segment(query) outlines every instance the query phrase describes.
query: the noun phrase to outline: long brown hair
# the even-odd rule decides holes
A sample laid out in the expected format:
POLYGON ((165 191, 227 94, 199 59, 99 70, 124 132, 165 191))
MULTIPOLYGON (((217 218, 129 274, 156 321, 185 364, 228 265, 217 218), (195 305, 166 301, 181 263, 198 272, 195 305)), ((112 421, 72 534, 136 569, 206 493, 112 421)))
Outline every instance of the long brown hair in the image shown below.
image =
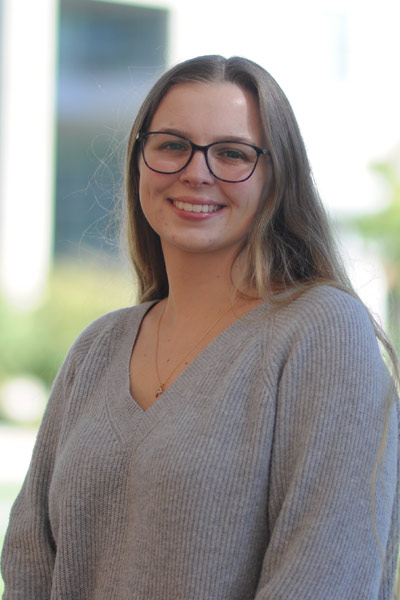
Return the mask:
MULTIPOLYGON (((136 117, 129 137, 126 168, 125 236, 129 255, 137 276, 139 302, 163 298, 168 295, 168 280, 160 240, 148 223, 141 209, 139 198, 138 144, 136 139, 138 132, 146 132, 161 101, 173 85, 194 82, 231 82, 253 93, 258 102, 264 138, 271 153, 272 186, 256 214, 250 233, 241 250, 245 254, 247 269, 244 276, 243 288, 256 291, 257 296, 276 302, 276 290, 293 290, 293 294, 285 295, 283 302, 289 302, 310 287, 328 283, 358 298, 349 280, 337 250, 328 220, 315 185, 305 147, 295 116, 287 98, 273 77, 259 65, 247 59, 239 57, 226 58, 212 54, 188 60, 173 67, 158 80, 145 99, 136 117)), ((399 383, 399 369, 396 354, 383 330, 369 312, 376 335, 391 363, 395 382, 399 383)), ((371 489, 373 524, 376 532, 374 502, 377 471, 385 451, 386 434, 383 434, 379 449, 371 489)), ((390 408, 397 393, 392 393, 386 416, 385 433, 388 427, 390 408)))
POLYGON ((252 61, 238 57, 226 59, 220 56, 203 56, 186 61, 172 68, 159 79, 143 102, 132 128, 128 144, 126 182, 126 237, 129 255, 137 274, 139 301, 158 299, 168 296, 168 281, 159 237, 148 224, 141 209, 139 199, 138 144, 135 138, 139 132, 146 132, 161 101, 171 87, 177 84, 193 82, 232 82, 251 92, 257 98, 263 129, 263 134, 271 154, 273 181, 268 197, 262 202, 245 246, 247 270, 244 283, 247 289, 256 289, 260 297, 273 298, 272 289, 312 285, 318 282, 334 282, 349 290, 351 286, 339 259, 323 207, 314 184, 304 144, 292 109, 282 90, 269 73, 252 61))
MULTIPOLYGON (((254 94, 258 102, 264 138, 271 153, 272 185, 268 195, 261 204, 243 249, 247 258, 244 288, 255 290, 259 297, 275 301, 276 290, 295 290, 294 295, 300 294, 307 288, 325 283, 339 288, 357 298, 338 253, 327 217, 314 182, 304 143, 294 113, 286 96, 273 77, 259 65, 242 57, 225 58, 217 54, 190 59, 174 66, 157 81, 145 99, 138 113, 129 136, 126 166, 125 236, 130 259, 136 272, 138 283, 138 298, 139 302, 165 298, 168 294, 168 280, 159 236, 149 225, 142 211, 139 199, 139 177, 138 162, 139 144, 136 139, 138 132, 146 132, 161 101, 173 85, 194 82, 228 82, 236 84, 254 94)), ((398 381, 398 364, 395 352, 382 329, 370 314, 377 337, 383 345, 391 360, 398 381)), ((294 296, 285 296, 285 303, 294 296)))

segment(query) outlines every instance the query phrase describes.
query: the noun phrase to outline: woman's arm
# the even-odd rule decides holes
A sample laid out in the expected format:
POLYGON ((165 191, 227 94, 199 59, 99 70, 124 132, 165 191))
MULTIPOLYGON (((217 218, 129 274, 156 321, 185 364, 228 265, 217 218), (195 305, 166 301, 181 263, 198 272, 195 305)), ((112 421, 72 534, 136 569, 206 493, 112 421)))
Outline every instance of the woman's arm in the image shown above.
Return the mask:
MULTIPOLYGON (((283 364, 277 400, 277 416, 271 470, 269 510, 271 537, 265 557, 256 600, 357 600, 390 599, 393 581, 393 565, 389 562, 384 571, 374 530, 374 522, 384 554, 391 542, 392 557, 396 558, 398 539, 398 413, 396 403, 389 397, 390 381, 380 356, 373 330, 364 309, 349 296, 336 291, 322 303, 312 302, 293 330, 290 342, 283 350, 276 344, 276 356, 283 364), (386 414, 388 427, 383 458, 380 462, 374 495, 375 514, 371 502, 373 473, 384 432, 386 414), (394 522, 397 530, 389 532, 394 522)), ((274 340, 278 341, 288 322, 277 316, 274 340)))
POLYGON ((74 381, 74 353, 71 349, 54 383, 50 397, 39 431, 32 457, 30 467, 21 490, 13 506, 2 554, 2 572, 5 584, 4 600, 46 600, 50 599, 52 575, 55 560, 56 548, 49 521, 48 506, 48 494, 66 402, 74 381))

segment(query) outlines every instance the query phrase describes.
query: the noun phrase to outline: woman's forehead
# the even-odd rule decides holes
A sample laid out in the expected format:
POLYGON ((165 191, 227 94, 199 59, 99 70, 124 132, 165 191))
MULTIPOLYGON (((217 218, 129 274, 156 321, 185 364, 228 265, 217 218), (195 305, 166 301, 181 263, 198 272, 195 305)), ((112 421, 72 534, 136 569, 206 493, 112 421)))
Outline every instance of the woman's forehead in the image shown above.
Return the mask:
MULTIPOLYGON (((190 137, 195 135, 216 138, 223 136, 236 136, 251 140, 255 143, 260 144, 262 140, 261 121, 257 101, 252 93, 233 83, 227 82, 206 83, 200 82, 191 82, 173 86, 163 98, 154 115, 150 125, 150 130, 174 130, 190 137)), ((192 140, 202 144, 200 140, 192 140)))

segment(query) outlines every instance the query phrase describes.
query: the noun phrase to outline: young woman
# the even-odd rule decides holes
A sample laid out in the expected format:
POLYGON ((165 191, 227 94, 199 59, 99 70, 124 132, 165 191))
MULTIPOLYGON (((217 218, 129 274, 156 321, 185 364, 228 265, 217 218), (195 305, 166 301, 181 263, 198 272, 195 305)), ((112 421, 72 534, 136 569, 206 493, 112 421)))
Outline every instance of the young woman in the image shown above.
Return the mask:
POLYGON ((261 67, 245 59, 210 56, 186 61, 167 72, 150 91, 133 125, 127 155, 126 232, 139 286, 139 305, 104 316, 87 328, 74 344, 56 380, 37 441, 29 473, 13 509, 3 552, 5 600, 278 600, 388 600, 393 596, 398 540, 398 413, 395 389, 379 352, 377 336, 391 349, 350 286, 335 252, 326 219, 315 189, 301 136, 289 103, 277 84, 261 67))

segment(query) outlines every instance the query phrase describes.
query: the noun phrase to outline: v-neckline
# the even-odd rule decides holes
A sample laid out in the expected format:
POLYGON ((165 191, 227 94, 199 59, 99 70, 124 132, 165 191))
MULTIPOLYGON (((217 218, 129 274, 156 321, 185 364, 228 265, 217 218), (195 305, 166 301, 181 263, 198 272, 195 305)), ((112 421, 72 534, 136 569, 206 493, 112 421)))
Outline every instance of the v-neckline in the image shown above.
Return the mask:
POLYGON ((140 431, 148 431, 148 427, 156 424, 169 408, 176 398, 184 396, 187 388, 186 381, 190 378, 203 373, 209 366, 208 355, 215 350, 219 354, 230 349, 232 345, 232 339, 240 341, 243 328, 247 328, 250 321, 269 310, 269 305, 265 302, 252 309, 231 324, 205 346, 183 371, 159 397, 147 409, 143 409, 137 402, 130 392, 130 360, 143 319, 159 301, 154 300, 132 308, 127 320, 124 324, 122 343, 116 344, 114 348, 112 361, 116 368, 107 380, 107 409, 111 420, 119 435, 126 439, 132 439, 133 434, 136 440, 140 439, 140 431), (118 420, 113 416, 113 410, 114 405, 119 416, 118 420), (230 341, 230 347, 225 343, 228 337, 230 341))

